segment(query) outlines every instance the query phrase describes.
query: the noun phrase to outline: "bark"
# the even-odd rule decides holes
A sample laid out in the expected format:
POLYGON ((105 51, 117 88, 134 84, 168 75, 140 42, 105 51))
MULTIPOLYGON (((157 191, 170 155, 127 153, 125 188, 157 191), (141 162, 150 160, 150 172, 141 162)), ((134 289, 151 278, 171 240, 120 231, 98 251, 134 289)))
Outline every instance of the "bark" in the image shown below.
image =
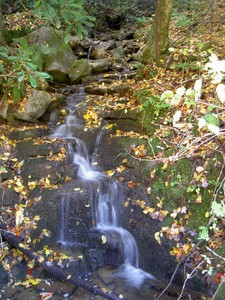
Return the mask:
POLYGON ((116 295, 110 292, 102 290, 99 286, 95 285, 93 286, 82 280, 69 274, 54 266, 49 266, 45 261, 41 261, 40 257, 32 252, 32 250, 23 248, 23 245, 21 240, 9 231, 5 224, 1 221, 0 222, 0 227, 1 233, 5 240, 15 248, 19 250, 27 257, 35 262, 35 264, 43 269, 53 276, 55 279, 73 284, 74 286, 82 288, 96 295, 99 295, 107 299, 115 300, 119 300, 120 298, 116 295))
POLYGON ((2 6, 2 1, 0 0, 0 46, 2 46, 6 44, 5 41, 4 35, 3 32, 3 21, 2 6))
POLYGON ((168 50, 169 42, 169 25, 173 4, 174 0, 157 0, 156 10, 156 14, 151 28, 147 37, 146 43, 143 49, 138 53, 138 59, 144 63, 147 63, 153 60, 158 62, 163 54, 168 50))

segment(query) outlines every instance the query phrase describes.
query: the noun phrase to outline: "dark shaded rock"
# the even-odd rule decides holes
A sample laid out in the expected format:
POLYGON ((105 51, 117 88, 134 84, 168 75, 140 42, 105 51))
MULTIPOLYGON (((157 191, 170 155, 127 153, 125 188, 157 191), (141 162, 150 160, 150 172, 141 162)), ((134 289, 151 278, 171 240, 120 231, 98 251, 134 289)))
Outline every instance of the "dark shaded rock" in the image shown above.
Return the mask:
POLYGON ((108 120, 109 119, 119 119, 117 120, 126 119, 136 120, 138 119, 138 115, 135 110, 130 110, 126 112, 125 113, 124 109, 120 109, 122 110, 118 110, 104 111, 103 114, 103 118, 108 120))
POLYGON ((18 204, 19 198, 18 192, 17 194, 12 188, 8 188, 6 189, 1 189, 0 192, 0 200, 1 198, 0 202, 2 206, 14 206, 17 202, 18 204))
POLYGON ((28 159, 33 157, 44 156, 50 156, 50 154, 53 155, 58 153, 61 151, 61 147, 63 147, 63 144, 53 143, 41 143, 41 141, 39 145, 37 140, 35 145, 35 142, 32 140, 27 140, 29 141, 24 141, 17 143, 16 148, 17 157, 18 157, 21 159, 28 159))
POLYGON ((1 263, 0 265, 0 289, 2 289, 10 280, 10 278, 8 273, 3 267, 1 263))
POLYGON ((33 129, 28 129, 17 131, 16 130, 11 133, 9 137, 13 140, 23 140, 23 139, 31 137, 32 138, 37 138, 46 136, 48 133, 48 129, 44 128, 31 128, 33 129))
POLYGON ((104 85, 97 86, 97 87, 89 85, 91 86, 85 86, 85 92, 91 94, 99 95, 112 94, 117 94, 120 96, 124 96, 131 91, 131 88, 127 86, 116 86, 108 87, 104 85))
POLYGON ((121 241, 121 234, 120 236, 117 232, 109 231, 103 231, 99 229, 94 228, 89 232, 88 237, 88 245, 92 248, 97 248, 100 254, 100 260, 98 256, 97 260, 98 266, 109 265, 118 266, 124 263, 124 258, 123 251, 121 241))
POLYGON ((26 180, 31 180, 29 181, 37 180, 37 181, 48 176, 50 176, 50 180, 51 184, 57 184, 61 183, 62 184, 65 179, 66 176, 69 176, 69 172, 68 174, 66 174, 67 168, 65 167, 64 166, 63 162, 60 163, 56 161, 48 161, 47 162, 45 158, 38 158, 34 157, 34 158, 27 159, 24 163, 24 165, 22 166, 20 175, 26 180))

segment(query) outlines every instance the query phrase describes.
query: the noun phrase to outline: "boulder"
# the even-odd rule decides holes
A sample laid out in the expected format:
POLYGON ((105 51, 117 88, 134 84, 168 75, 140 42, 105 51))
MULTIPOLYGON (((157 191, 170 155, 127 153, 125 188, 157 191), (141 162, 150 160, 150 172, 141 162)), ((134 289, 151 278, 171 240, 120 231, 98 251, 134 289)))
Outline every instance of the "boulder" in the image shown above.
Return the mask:
POLYGON ((91 72, 95 73, 93 74, 100 73, 107 71, 109 67, 109 61, 108 63, 107 59, 101 59, 97 60, 89 61, 89 63, 91 66, 93 71, 91 72))
POLYGON ((16 119, 32 122, 36 122, 44 113, 51 102, 52 100, 50 95, 46 92, 33 89, 31 92, 30 96, 28 96, 27 100, 24 106, 17 108, 12 108, 12 113, 11 111, 12 116, 16 119))
POLYGON ((68 81, 70 66, 75 62, 75 58, 72 50, 69 44, 65 43, 64 39, 60 32, 50 27, 44 26, 25 36, 30 44, 36 44, 41 51, 41 54, 43 62, 43 66, 44 70, 53 76, 54 81, 59 82, 66 82, 68 81))
POLYGON ((82 78, 83 78, 90 75, 92 71, 92 67, 91 64, 90 64, 86 61, 88 60, 82 59, 81 60, 74 62, 71 67, 69 71, 69 77, 72 84, 76 84, 81 82, 82 78))

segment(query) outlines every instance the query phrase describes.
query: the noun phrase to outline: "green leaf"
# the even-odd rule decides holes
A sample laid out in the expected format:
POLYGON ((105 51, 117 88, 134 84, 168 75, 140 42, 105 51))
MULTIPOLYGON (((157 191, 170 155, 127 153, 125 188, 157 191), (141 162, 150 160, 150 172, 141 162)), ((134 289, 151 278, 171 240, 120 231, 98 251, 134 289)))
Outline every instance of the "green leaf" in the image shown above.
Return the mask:
POLYGON ((2 64, 0 62, 0 72, 4 72, 4 68, 2 64))
POLYGON ((57 12, 50 4, 46 4, 46 10, 43 11, 43 13, 47 19, 47 20, 51 21, 56 17, 57 13, 57 12))
POLYGON ((198 239, 202 239, 206 241, 208 241, 210 239, 209 236, 208 228, 204 226, 203 226, 199 227, 199 229, 200 231, 198 239))
POLYGON ((50 79, 53 77, 51 75, 45 72, 36 72, 38 71, 34 72, 34 74, 42 78, 46 79, 50 79))
POLYGON ((204 118, 207 124, 211 124, 217 126, 221 125, 220 124, 220 122, 218 116, 214 114, 210 113, 209 113, 205 115, 204 118))
POLYGON ((41 0, 37 0, 34 4, 34 8, 36 8, 40 6, 41 2, 41 0))
POLYGON ((6 58, 9 60, 12 61, 16 61, 20 58, 17 56, 10 56, 6 58))
POLYGON ((222 203, 216 203, 218 202, 214 201, 212 203, 212 215, 213 213, 216 217, 223 218, 225 217, 225 204, 221 202, 222 203))
POLYGON ((32 87, 36 88, 37 86, 37 82, 35 78, 30 74, 29 75, 29 81, 32 87))
POLYGON ((6 168, 5 170, 5 167, 0 166, 0 174, 5 173, 7 173, 8 172, 6 168))
POLYGON ((90 27, 94 27, 94 24, 91 22, 87 20, 82 20, 82 23, 87 26, 90 27))
POLYGON ((23 81, 25 77, 25 74, 21 75, 19 78, 18 76, 18 81, 19 83, 23 81))
POLYGON ((13 91, 12 89, 13 95, 14 103, 18 103, 21 97, 21 94, 19 89, 18 84, 15 84, 13 87, 13 91))
POLYGON ((57 18, 55 22, 55 25, 57 29, 60 29, 61 25, 61 22, 59 18, 57 18))
POLYGON ((0 48, 0 57, 7 58, 8 58, 8 49, 6 47, 2 46, 0 48))
POLYGON ((27 65, 30 69, 34 70, 37 70, 37 65, 34 64, 29 62, 26 62, 26 67, 27 65))

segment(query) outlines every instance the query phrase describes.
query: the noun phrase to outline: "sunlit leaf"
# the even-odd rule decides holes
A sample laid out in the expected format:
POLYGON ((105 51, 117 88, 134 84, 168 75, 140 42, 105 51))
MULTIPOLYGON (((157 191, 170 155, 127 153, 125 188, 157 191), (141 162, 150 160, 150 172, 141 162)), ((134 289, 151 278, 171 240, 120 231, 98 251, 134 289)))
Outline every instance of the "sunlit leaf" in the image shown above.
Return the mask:
POLYGON ((41 281, 41 279, 39 278, 34 279, 32 278, 27 279, 29 280, 29 283, 33 284, 31 285, 36 285, 40 283, 41 281))
POLYGON ((32 87, 36 88, 37 86, 37 82, 35 78, 30 74, 29 77, 29 81, 32 87))
POLYGON ((102 244, 105 244, 107 241, 107 239, 105 235, 102 235, 101 238, 102 244))

